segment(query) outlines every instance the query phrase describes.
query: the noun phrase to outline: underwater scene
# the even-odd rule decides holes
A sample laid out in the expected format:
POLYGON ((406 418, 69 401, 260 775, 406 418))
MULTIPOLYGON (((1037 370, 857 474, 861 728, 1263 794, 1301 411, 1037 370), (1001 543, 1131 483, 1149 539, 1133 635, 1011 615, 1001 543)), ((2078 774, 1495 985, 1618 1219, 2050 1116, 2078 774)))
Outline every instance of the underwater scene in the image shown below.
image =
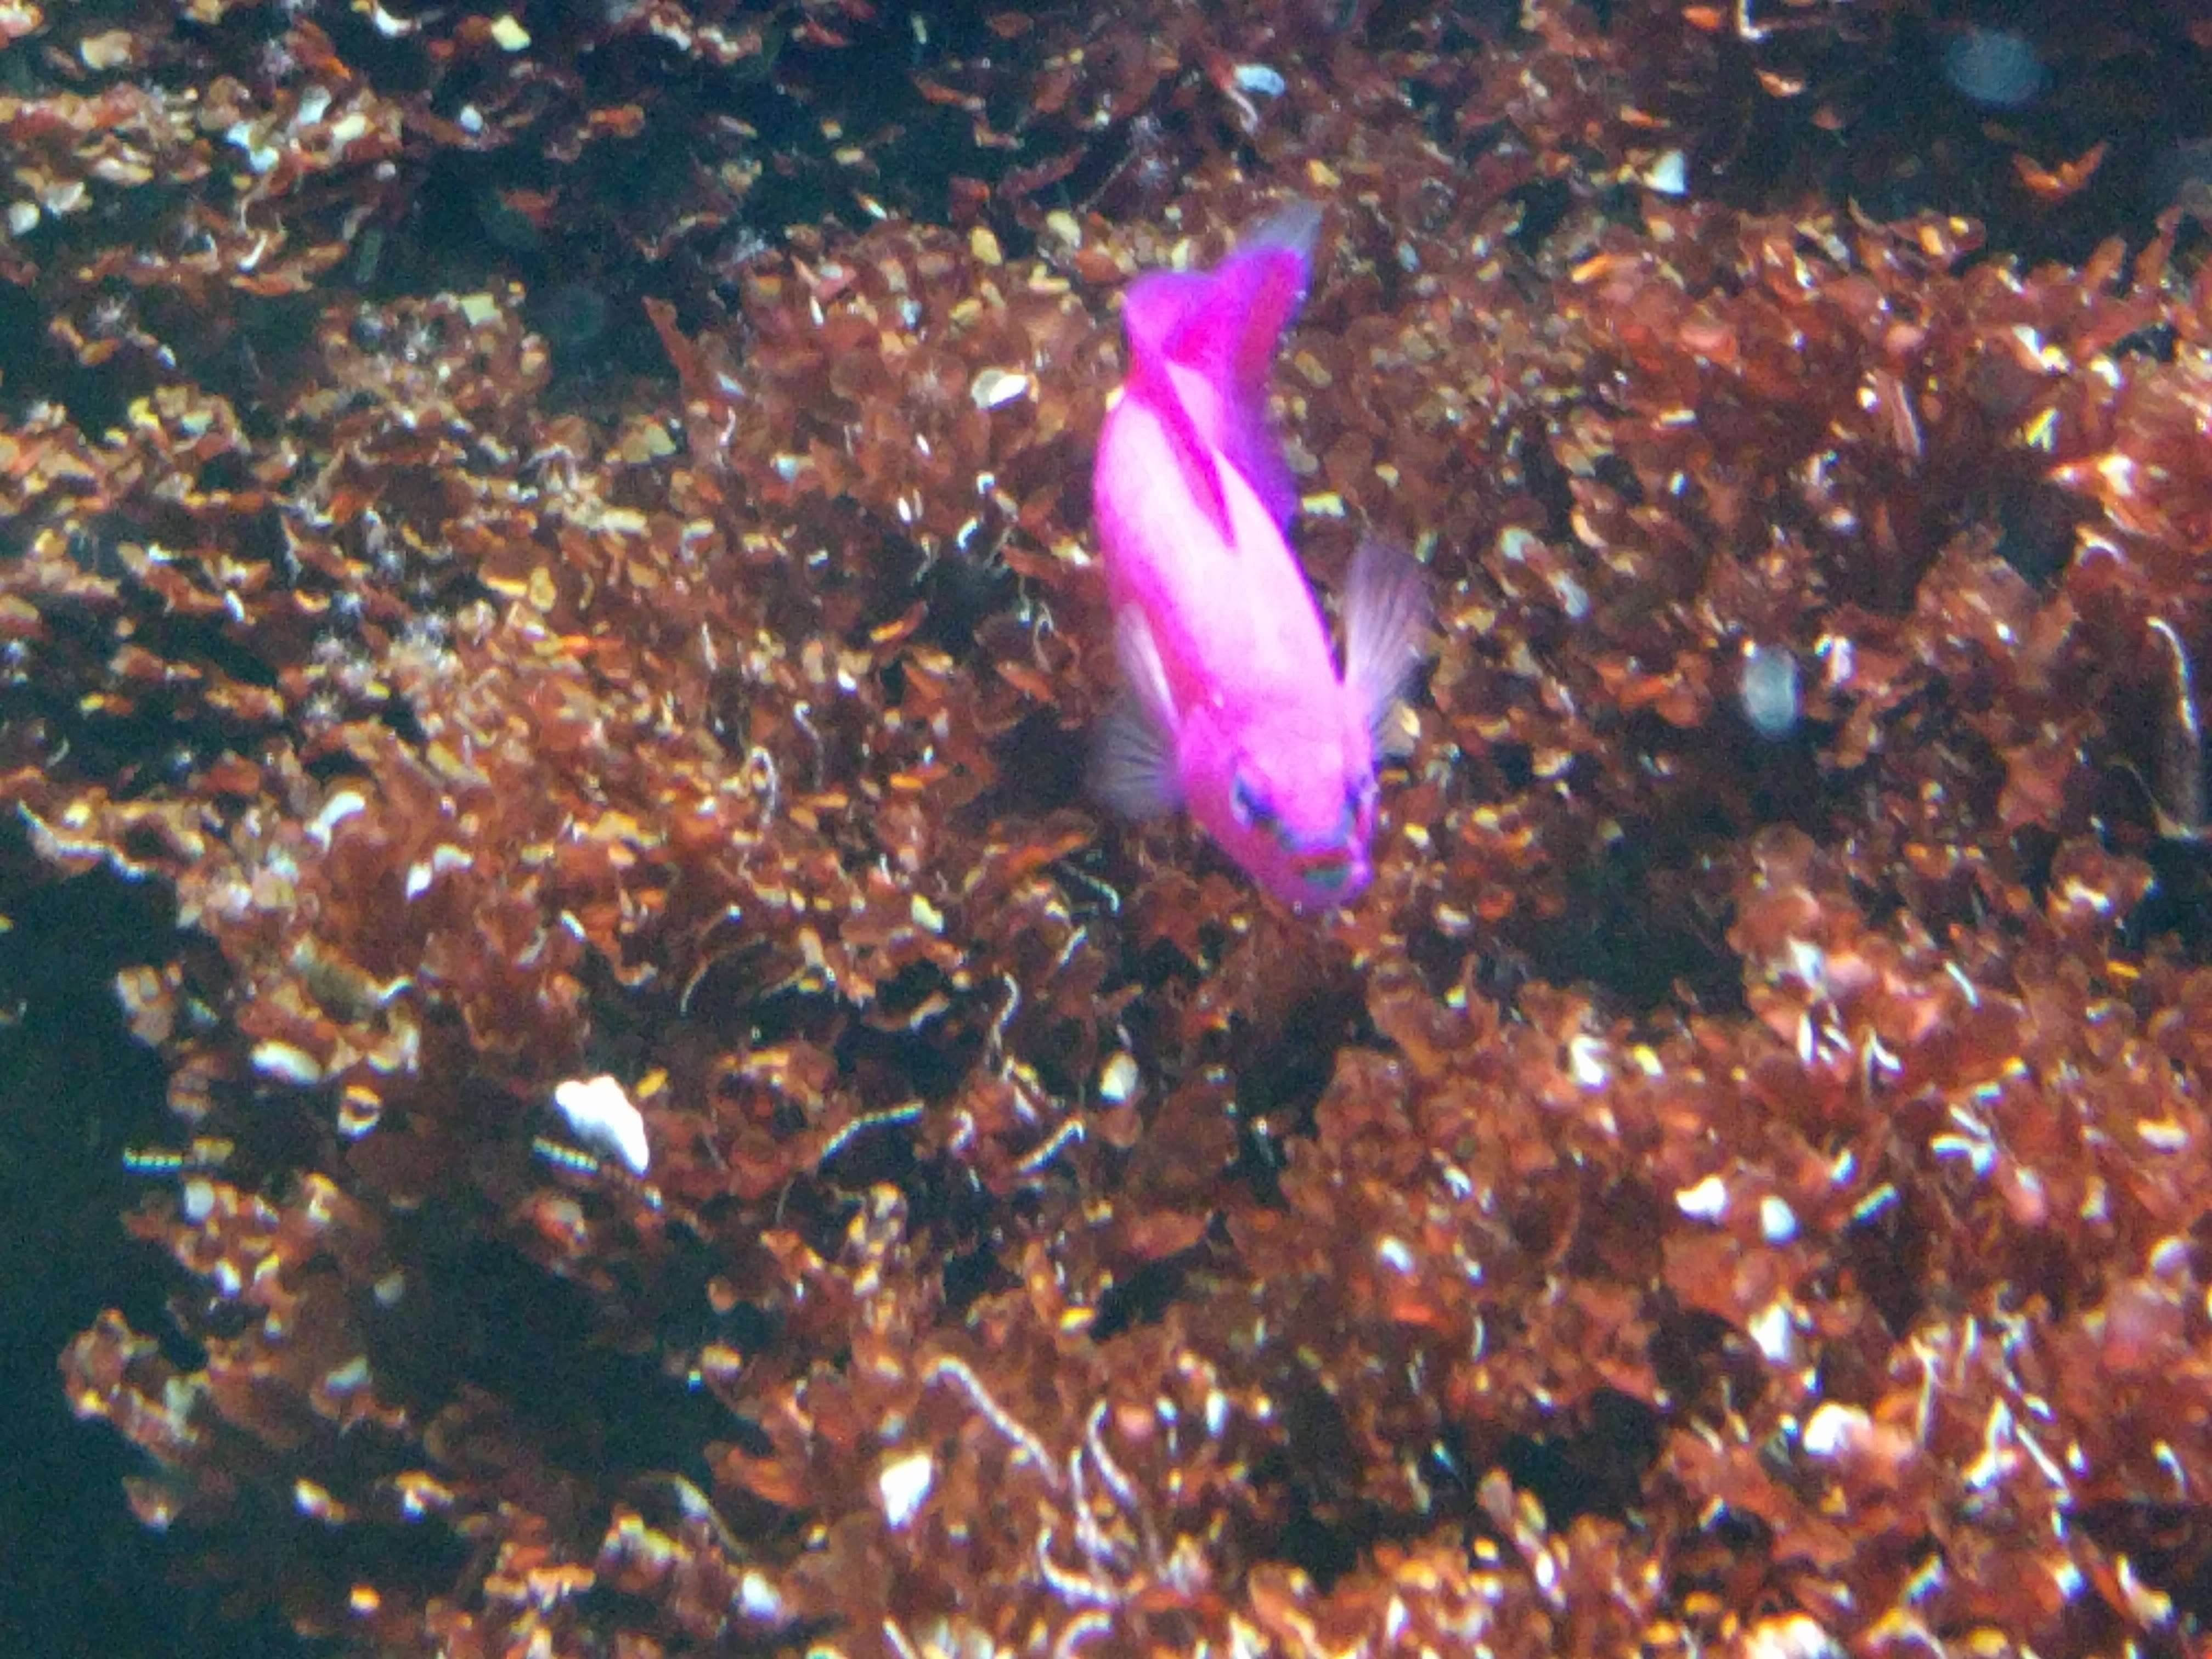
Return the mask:
POLYGON ((2212 9, 2188 0, 1109 0, 1031 6, 822 0, 0 0, 0 1654, 134 1659, 1541 1656, 2195 1656, 2212 1639, 2212 9))

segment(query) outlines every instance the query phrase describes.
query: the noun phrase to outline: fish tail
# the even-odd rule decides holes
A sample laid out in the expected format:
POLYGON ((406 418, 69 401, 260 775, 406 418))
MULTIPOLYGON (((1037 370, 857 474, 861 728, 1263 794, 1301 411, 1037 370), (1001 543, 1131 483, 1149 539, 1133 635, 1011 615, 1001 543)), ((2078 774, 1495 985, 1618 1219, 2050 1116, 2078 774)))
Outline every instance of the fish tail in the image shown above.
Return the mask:
POLYGON ((1161 403, 1179 408, 1200 447, 1218 453, 1245 477, 1279 525, 1286 524, 1296 502, 1294 481, 1266 422, 1267 378, 1280 337, 1304 298, 1322 210, 1302 199, 1288 204, 1256 226, 1218 265, 1207 273, 1155 272, 1133 283, 1125 299, 1125 323, 1131 343, 1131 380, 1161 403))
POLYGON ((1253 229, 1212 272, 1202 302, 1190 307, 1165 344, 1168 357, 1201 374, 1240 402, 1256 406, 1263 403, 1267 374, 1282 334, 1305 295, 1322 214, 1316 204, 1301 199, 1285 206, 1253 229))
POLYGON ((1259 223, 1218 265, 1206 272, 1153 271, 1133 282, 1125 298, 1124 321, 1132 345, 1133 368, 1143 372, 1168 361, 1196 371, 1218 386, 1261 393, 1281 333, 1304 299, 1321 217, 1317 204, 1297 199, 1259 223))

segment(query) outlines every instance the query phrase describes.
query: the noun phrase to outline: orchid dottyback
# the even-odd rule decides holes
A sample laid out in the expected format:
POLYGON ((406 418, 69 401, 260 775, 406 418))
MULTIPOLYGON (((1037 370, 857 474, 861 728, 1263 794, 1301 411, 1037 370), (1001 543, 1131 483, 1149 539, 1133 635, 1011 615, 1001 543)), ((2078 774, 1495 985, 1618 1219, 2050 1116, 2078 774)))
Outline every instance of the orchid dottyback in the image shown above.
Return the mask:
POLYGON ((1304 298, 1320 210, 1300 202, 1271 217, 1210 272, 1152 272, 1131 285, 1124 312, 1131 357, 1126 382, 1100 433, 1093 493, 1125 695, 1099 732, 1093 786, 1109 806, 1139 818, 1183 807, 1265 889, 1294 907, 1319 909, 1349 901, 1370 881, 1379 729, 1417 664, 1430 613, 1423 568, 1405 552, 1370 538, 1358 547, 1343 595, 1345 653, 1340 673, 1318 604, 1285 534, 1297 498, 1289 470, 1266 423, 1267 374, 1281 333, 1304 298))

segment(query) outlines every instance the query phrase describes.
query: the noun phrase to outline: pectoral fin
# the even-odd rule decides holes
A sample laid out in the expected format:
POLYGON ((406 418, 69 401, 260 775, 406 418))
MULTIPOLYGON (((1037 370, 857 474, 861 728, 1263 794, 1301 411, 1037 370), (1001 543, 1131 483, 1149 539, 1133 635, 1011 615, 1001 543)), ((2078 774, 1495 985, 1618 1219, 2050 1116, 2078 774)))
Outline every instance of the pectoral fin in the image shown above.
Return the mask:
POLYGON ((1173 734, 1174 708, 1171 692, 1152 630, 1137 611, 1124 609, 1115 618, 1115 648, 1126 689, 1095 730, 1090 772, 1091 788, 1095 797, 1120 814, 1139 821, 1161 816, 1180 805, 1181 794, 1173 734))
POLYGON ((1094 732, 1089 775, 1090 791, 1097 800, 1121 817, 1140 822, 1164 816, 1181 804, 1171 741, 1136 699, 1125 692, 1100 720, 1094 732))
POLYGON ((1369 537, 1362 540, 1352 559, 1344 592, 1345 653, 1344 684, 1379 745, 1386 735, 1390 713, 1420 663, 1431 616, 1428 582, 1425 568, 1403 549, 1369 537))

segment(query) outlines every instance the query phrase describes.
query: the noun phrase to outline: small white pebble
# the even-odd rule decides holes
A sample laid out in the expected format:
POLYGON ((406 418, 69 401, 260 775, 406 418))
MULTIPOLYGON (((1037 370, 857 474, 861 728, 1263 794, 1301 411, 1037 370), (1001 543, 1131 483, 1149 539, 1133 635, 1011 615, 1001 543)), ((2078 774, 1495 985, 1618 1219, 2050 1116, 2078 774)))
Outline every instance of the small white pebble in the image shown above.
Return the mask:
POLYGON ((934 1469, 933 1455, 924 1450, 894 1458, 879 1470, 877 1480, 878 1493, 887 1522, 894 1530, 905 1528, 919 1511, 933 1483, 934 1469))
POLYGON ((320 811, 307 826, 307 834, 325 849, 330 846, 332 832, 340 822, 365 810, 367 802, 357 791, 349 788, 337 791, 328 799, 320 811))
POLYGON ((970 387, 971 398, 979 409, 992 410, 1021 399, 1029 394, 1031 383, 1026 374, 987 366, 975 374, 970 387))
POLYGON ((1770 1243, 1785 1243, 1795 1237, 1799 1224, 1790 1206, 1779 1196, 1769 1195, 1760 1200, 1759 1212, 1762 1234, 1770 1243))
POLYGON ((787 1605, 781 1593, 766 1576, 756 1570, 748 1570, 741 1579, 738 1603, 744 1612, 757 1623, 781 1623, 787 1615, 787 1605))
POLYGON ((1607 1063, 1607 1046, 1602 1039, 1583 1032, 1571 1039, 1568 1045, 1570 1073, 1579 1086, 1585 1090, 1596 1090, 1603 1087, 1610 1079, 1610 1069, 1607 1063))
POLYGON ((1102 1099, 1112 1105, 1125 1103, 1135 1092, 1139 1081, 1139 1067, 1133 1056, 1125 1050, 1115 1052, 1102 1066, 1097 1090, 1102 1099))
POLYGON ((1675 1200, 1682 1213, 1692 1219, 1717 1222, 1725 1215, 1729 1202, 1729 1196, 1725 1185, 1718 1176, 1709 1176, 1692 1187, 1676 1191, 1675 1200))
POLYGON ((619 1158, 635 1175, 644 1176, 649 1165, 649 1151, 642 1116, 619 1082, 611 1076, 603 1074, 589 1079, 564 1080, 553 1090, 553 1103, 578 1139, 593 1149, 619 1158))
POLYGON ((437 878, 453 871, 471 868, 473 862, 472 855, 464 849, 447 842, 434 848, 428 860, 417 861, 410 866, 404 887, 404 896, 411 901, 428 890, 437 878))
POLYGON ((1801 1613, 1761 1620, 1747 1635, 1742 1649, 1747 1659, 1826 1659, 1842 1651, 1823 1629, 1811 1618, 1801 1613))
POLYGON ((365 1355, 357 1355, 352 1359, 325 1372, 323 1385, 331 1393, 340 1395, 349 1395, 366 1385, 370 1378, 370 1366, 365 1355))
POLYGON ((1749 1335, 1769 1362, 1778 1366, 1790 1364, 1794 1350, 1794 1329, 1789 1304, 1785 1299, 1778 1297, 1753 1314, 1747 1325, 1749 1335))
POLYGON ((254 1069, 264 1076, 302 1087, 311 1087, 323 1081, 323 1066, 312 1055, 295 1044, 270 1039, 255 1045, 250 1058, 254 1069))
POLYGON ((1837 1456, 1863 1440, 1871 1431, 1871 1419, 1863 1409, 1826 1401, 1815 1410, 1803 1428, 1801 1442, 1808 1455, 1825 1459, 1837 1456))
POLYGON ((2138 1121, 2136 1133, 2151 1149, 2162 1152, 2179 1152, 2185 1149, 2189 1143, 2189 1131, 2185 1124, 2171 1119, 2138 1121))
POLYGON ((1643 180, 1648 187, 1662 194, 1678 197, 1685 193, 1687 186, 1686 159, 1682 151, 1678 149, 1665 151, 1642 174, 1643 180))

